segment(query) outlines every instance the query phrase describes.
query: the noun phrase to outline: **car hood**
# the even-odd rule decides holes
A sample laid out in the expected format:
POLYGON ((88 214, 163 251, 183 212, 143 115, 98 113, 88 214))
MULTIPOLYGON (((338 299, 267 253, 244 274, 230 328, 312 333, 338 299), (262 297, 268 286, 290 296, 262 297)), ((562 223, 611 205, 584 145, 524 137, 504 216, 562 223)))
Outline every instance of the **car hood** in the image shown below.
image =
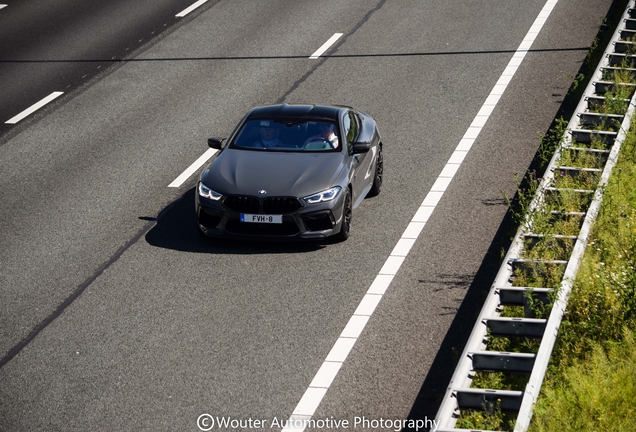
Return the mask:
POLYGON ((231 195, 235 194, 256 196, 260 190, 267 190, 267 196, 289 196, 302 197, 333 187, 345 164, 343 152, 315 153, 272 152, 228 149, 224 149, 202 174, 201 178, 204 184, 216 191, 225 195, 231 195))

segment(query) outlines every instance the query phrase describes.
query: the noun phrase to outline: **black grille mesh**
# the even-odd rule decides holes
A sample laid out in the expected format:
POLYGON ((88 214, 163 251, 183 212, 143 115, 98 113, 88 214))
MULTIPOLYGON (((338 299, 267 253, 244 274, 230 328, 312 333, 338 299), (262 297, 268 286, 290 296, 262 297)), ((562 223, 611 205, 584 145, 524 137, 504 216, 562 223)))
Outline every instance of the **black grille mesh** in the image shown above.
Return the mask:
POLYGON ((249 213, 259 213, 259 201, 256 197, 242 196, 229 196, 224 200, 224 204, 229 208, 233 210, 238 212, 249 213))
POLYGON ((264 213, 269 214, 280 214, 289 213, 298 210, 301 206, 300 202, 296 198, 278 197, 274 197, 272 198, 268 198, 263 201, 263 209, 264 213))

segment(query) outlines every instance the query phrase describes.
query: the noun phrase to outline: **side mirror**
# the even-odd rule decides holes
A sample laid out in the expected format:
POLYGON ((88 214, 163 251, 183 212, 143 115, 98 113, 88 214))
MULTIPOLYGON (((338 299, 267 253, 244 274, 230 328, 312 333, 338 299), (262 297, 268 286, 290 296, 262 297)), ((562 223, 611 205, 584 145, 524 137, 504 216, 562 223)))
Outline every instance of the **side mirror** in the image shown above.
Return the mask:
POLYGON ((366 153, 370 150, 371 146, 371 142, 354 142, 350 145, 352 145, 353 153, 356 154, 366 153))
POLYGON ((220 150, 223 148, 223 142, 224 142, 226 138, 222 138, 210 137, 212 138, 208 138, 208 144, 210 148, 212 148, 220 150))

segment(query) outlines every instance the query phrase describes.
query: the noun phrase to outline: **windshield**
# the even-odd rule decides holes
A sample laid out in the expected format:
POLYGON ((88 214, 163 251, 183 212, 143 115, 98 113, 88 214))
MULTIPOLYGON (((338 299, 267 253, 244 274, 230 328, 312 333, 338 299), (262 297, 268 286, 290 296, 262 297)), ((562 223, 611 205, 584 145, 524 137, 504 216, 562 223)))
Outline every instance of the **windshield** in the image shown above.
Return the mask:
POLYGON ((284 120, 256 119, 245 123, 232 143, 230 147, 258 150, 275 150, 304 152, 309 151, 317 152, 340 151, 337 126, 334 122, 319 120, 310 120, 303 122, 288 122, 284 120))

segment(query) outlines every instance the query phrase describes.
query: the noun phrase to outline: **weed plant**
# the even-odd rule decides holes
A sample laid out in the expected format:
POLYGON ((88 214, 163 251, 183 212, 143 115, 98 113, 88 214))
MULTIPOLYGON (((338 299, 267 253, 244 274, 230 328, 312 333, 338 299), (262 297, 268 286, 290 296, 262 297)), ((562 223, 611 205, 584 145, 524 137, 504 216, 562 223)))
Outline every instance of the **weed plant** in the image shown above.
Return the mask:
POLYGON ((626 112, 629 104, 630 90, 628 87, 620 86, 612 91, 605 94, 605 102, 602 104, 592 108, 590 111, 602 114, 613 114, 624 115, 626 112))
POLYGON ((526 316, 535 318, 540 319, 548 319, 552 309, 552 306, 555 300, 558 293, 558 289, 552 289, 548 294, 548 301, 546 302, 540 301, 531 291, 527 292, 525 297, 526 305, 525 307, 526 311, 526 316))
MULTIPOLYGON (((519 338, 495 337, 488 335, 487 351, 504 352, 531 353, 537 353, 540 344, 540 340, 532 338, 527 338, 523 337, 519 338)), ((487 388, 493 388, 492 386, 487 388)))
POLYGON ((524 312, 523 310, 523 306, 504 306, 500 314, 501 317, 522 317, 524 312))
POLYGON ((551 235, 547 235, 536 239, 526 240, 524 243, 524 256, 529 259, 562 260, 568 260, 571 254, 573 246, 573 240, 555 237, 551 235))
POLYGON ((517 174, 515 174, 514 178, 518 188, 517 193, 514 198, 510 198, 505 191, 502 191, 503 196, 508 205, 515 223, 517 225, 525 224, 527 221, 531 203, 535 197, 541 181, 541 178, 537 178, 536 170, 533 170, 526 175, 525 180, 525 187, 522 187, 522 182, 517 174))
POLYGON ((603 80, 606 81, 620 83, 632 83, 636 82, 636 77, 632 70, 623 66, 610 69, 603 69, 603 80))
POLYGON ((625 84, 632 84, 636 83, 635 77, 633 73, 624 69, 614 70, 612 76, 609 80, 616 83, 611 90, 604 95, 605 99, 604 103, 591 109, 592 112, 596 112, 602 114, 613 114, 624 115, 626 112, 629 104, 629 100, 634 92, 634 86, 624 85, 625 84))
POLYGON ((493 372, 476 372, 473 381, 476 388, 482 388, 506 390, 519 391, 524 390, 528 382, 529 376, 526 374, 520 374, 493 372))
MULTIPOLYGON (((570 148, 566 148, 561 153, 561 158, 558 165, 579 168, 593 168, 602 169, 604 166, 607 159, 607 154, 604 153, 592 152, 570 148)), ((607 145, 598 140, 593 140, 590 148, 604 150, 608 150, 607 145)))
POLYGON ((514 269, 512 286, 519 287, 550 288, 558 289, 564 273, 565 266, 560 264, 554 264, 538 261, 540 262, 533 262, 525 263, 523 268, 514 269))
POLYGON ((604 117, 593 123, 588 124, 584 124, 581 126, 583 130, 584 129, 595 131, 600 131, 617 132, 620 128, 622 119, 617 118, 604 117))
POLYGON ((583 214, 569 214, 558 208, 550 208, 535 212, 533 217, 532 232, 537 234, 552 235, 550 234, 569 235, 576 235, 579 233, 583 220, 583 214))
POLYGON ((484 402, 482 410, 476 411, 462 411, 456 423, 456 428, 490 430, 513 430, 516 421, 516 417, 504 412, 500 408, 500 400, 492 404, 484 402))
MULTIPOLYGON (((555 120, 555 125, 544 135, 540 135, 540 142, 537 154, 539 161, 539 166, 543 169, 547 167, 556 150, 561 144, 565 132, 567 128, 568 121, 562 117, 555 120)), ((535 173, 534 172, 536 178, 536 171, 535 173)))
POLYGON ((567 212, 585 212, 592 200, 594 194, 587 191, 582 192, 574 189, 561 189, 559 190, 552 190, 546 191, 545 204, 546 208, 555 208, 567 212))
POLYGON ((596 171, 580 170, 570 170, 560 169, 555 172, 553 184, 555 188, 568 188, 575 189, 594 190, 596 187, 600 178, 600 172, 596 171))

